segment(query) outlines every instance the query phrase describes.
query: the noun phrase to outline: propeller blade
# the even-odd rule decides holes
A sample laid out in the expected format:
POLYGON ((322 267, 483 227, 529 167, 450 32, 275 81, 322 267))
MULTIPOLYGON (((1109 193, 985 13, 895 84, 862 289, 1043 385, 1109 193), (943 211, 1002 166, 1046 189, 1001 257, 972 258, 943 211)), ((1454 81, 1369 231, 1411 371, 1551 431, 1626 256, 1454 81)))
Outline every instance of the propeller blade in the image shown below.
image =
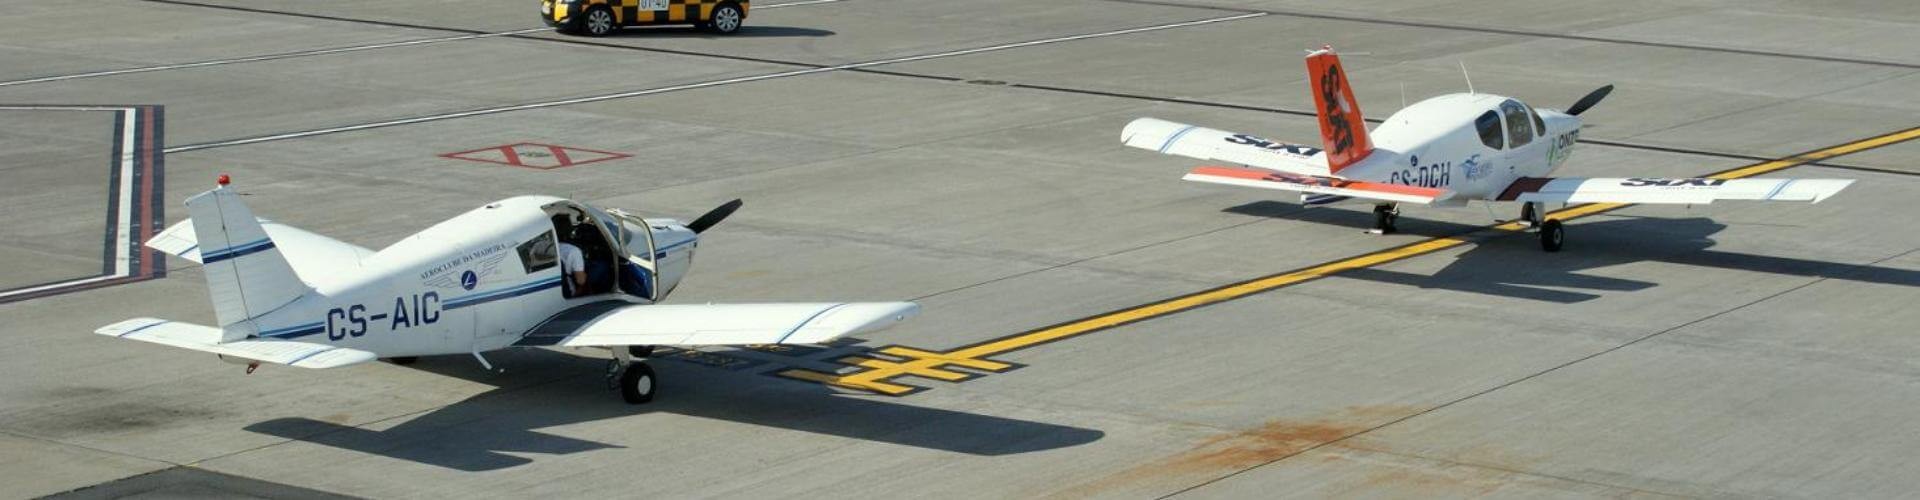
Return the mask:
POLYGON ((1566 112, 1568 115, 1578 115, 1598 103, 1612 91, 1613 85, 1609 84, 1593 91, 1583 97, 1571 106, 1566 112))
POLYGON ((685 226, 696 233, 701 233, 722 221, 744 205, 743 200, 735 199, 711 210, 685 226))

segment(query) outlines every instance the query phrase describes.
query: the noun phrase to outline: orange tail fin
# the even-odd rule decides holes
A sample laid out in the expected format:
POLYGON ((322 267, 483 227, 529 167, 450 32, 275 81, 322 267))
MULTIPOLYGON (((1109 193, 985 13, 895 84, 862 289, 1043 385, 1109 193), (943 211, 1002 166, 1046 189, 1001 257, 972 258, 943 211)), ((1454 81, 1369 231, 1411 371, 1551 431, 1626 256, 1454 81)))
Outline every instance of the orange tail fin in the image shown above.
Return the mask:
POLYGON ((1360 109, 1348 84, 1346 76, 1337 56, 1328 45, 1319 50, 1311 52, 1306 58, 1307 66, 1328 160, 1330 172, 1335 173, 1367 156, 1373 149, 1360 109))

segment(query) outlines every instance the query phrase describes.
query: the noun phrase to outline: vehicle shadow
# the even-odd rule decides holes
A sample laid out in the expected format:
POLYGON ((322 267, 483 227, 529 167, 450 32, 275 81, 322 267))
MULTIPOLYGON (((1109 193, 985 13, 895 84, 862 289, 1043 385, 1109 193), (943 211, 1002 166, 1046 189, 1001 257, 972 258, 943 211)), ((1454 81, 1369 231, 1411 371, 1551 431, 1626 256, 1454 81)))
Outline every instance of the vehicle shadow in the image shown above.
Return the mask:
MULTIPOLYGON (((1707 217, 1655 218, 1606 214, 1568 225, 1567 247, 1560 253, 1542 253, 1534 233, 1495 233, 1480 226, 1400 217, 1401 232, 1431 237, 1466 236, 1475 244, 1442 269, 1430 275, 1375 268, 1360 268, 1339 273, 1338 277, 1432 289, 1449 290, 1556 303, 1575 303, 1602 297, 1598 292, 1630 292, 1656 287, 1659 283, 1590 274, 1592 270, 1636 262, 1660 262, 1698 267, 1920 287, 1920 271, 1712 250, 1716 243, 1711 237, 1728 227, 1707 217)), ((1229 208, 1228 212, 1354 226, 1358 231, 1373 223, 1370 211, 1320 208, 1303 210, 1294 205, 1270 201, 1229 208), (1291 209, 1266 204, 1291 205, 1291 209)))
POLYGON ((613 37, 682 38, 737 38, 824 37, 836 35, 834 31, 812 28, 781 26, 763 26, 747 24, 731 34, 721 34, 690 26, 645 26, 624 28, 608 36, 613 37))
POLYGON ((299 417, 280 418, 248 425, 251 432, 463 471, 487 471, 522 466, 535 460, 509 453, 558 455, 646 445, 644 433, 625 444, 604 443, 539 431, 544 429, 659 412, 975 455, 1008 455, 1082 445, 1104 438, 1104 431, 903 404, 886 397, 841 394, 825 386, 666 360, 652 362, 660 377, 658 399, 646 405, 627 405, 604 382, 606 360, 545 349, 521 349, 489 353, 489 361, 511 372, 485 373, 472 359, 459 356, 425 358, 408 368, 494 385, 498 388, 420 415, 395 417, 406 420, 390 427, 381 422, 352 426, 299 417))

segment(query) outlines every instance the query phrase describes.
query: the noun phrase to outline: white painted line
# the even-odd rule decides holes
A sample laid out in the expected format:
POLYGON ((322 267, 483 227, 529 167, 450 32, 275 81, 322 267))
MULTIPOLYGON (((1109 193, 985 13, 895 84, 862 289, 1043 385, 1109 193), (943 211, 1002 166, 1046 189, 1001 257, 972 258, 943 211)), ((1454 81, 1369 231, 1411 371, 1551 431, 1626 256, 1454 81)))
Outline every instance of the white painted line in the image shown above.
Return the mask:
POLYGON ((750 10, 759 10, 798 6, 822 4, 839 2, 844 0, 806 0, 800 1, 768 5, 754 5, 750 10))
POLYGON ((135 141, 139 120, 135 109, 129 108, 122 111, 123 123, 120 165, 120 183, 118 213, 119 224, 117 229, 115 253, 116 257, 115 276, 129 276, 132 255, 129 250, 132 230, 132 204, 136 183, 134 173, 135 141))
POLYGON ((169 147, 162 152, 173 153, 274 141, 429 122, 611 100, 830 72, 977 54, 1065 42, 1189 27, 1266 16, 1266 12, 1239 15, 1059 37, 919 55, 780 72, 568 99, 537 102, 358 124, 247 138, 169 147))
POLYGON ((115 240, 115 273, 0 292, 0 299, 127 277, 131 275, 132 201, 137 185, 133 180, 135 134, 139 129, 137 109, 125 107, 77 106, 0 106, 0 110, 17 111, 114 111, 123 115, 121 154, 118 165, 121 180, 119 192, 113 195, 119 197, 118 218, 115 240))
POLYGON ((108 280, 123 278, 125 276, 109 275, 101 275, 88 278, 67 281, 55 283, 29 288, 0 292, 0 300, 13 296, 29 294, 43 291, 70 287, 108 280))
POLYGON ((476 39, 506 36, 547 30, 549 28, 531 28, 519 30, 421 39, 364 45, 310 50, 165 65, 160 65, 52 76, 0 82, 1 87, 98 77, 242 63, 352 52, 476 39))

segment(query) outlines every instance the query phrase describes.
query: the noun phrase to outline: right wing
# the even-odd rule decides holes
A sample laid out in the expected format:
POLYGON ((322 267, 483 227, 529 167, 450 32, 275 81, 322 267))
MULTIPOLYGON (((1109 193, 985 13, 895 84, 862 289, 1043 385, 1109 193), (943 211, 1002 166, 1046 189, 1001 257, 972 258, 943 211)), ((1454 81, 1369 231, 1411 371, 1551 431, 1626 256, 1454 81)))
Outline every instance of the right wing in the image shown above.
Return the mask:
POLYGON ((627 305, 609 308, 581 309, 589 318, 567 318, 571 310, 547 322, 559 328, 538 327, 515 345, 526 346, 554 345, 570 347, 650 345, 686 346, 701 345, 818 344, 843 336, 883 330, 917 314, 919 305, 909 302, 885 302, 881 303, 816 303, 627 305))
POLYGON ((1539 178, 1525 177, 1517 180, 1496 197, 1496 201, 1581 203, 1603 202, 1653 204, 1705 204, 1718 200, 1795 201, 1818 202, 1837 193, 1852 183, 1850 179, 1790 179, 1768 178, 1726 179, 1702 178, 1675 179, 1657 178, 1539 178))
POLYGON ((96 333, 113 337, 136 340, 211 353, 218 355, 306 368, 332 368, 375 360, 377 355, 366 351, 312 343, 282 340, 260 339, 220 342, 222 331, 214 327, 149 318, 134 318, 100 328, 96 333))
POLYGON ((1156 151, 1163 154, 1182 156, 1212 161, 1221 161, 1303 175, 1320 176, 1332 175, 1325 153, 1318 147, 1280 143, 1258 137, 1150 118, 1139 118, 1128 124, 1122 131, 1123 143, 1128 146, 1156 151))
POLYGON ((1209 166, 1195 168, 1182 179, 1192 181, 1310 193, 1321 197, 1309 197, 1308 204, 1314 204, 1313 198, 1336 197, 1353 197, 1404 203, 1430 204, 1451 198, 1452 192, 1446 190, 1393 184, 1356 181, 1326 177, 1312 177, 1255 169, 1209 166))

